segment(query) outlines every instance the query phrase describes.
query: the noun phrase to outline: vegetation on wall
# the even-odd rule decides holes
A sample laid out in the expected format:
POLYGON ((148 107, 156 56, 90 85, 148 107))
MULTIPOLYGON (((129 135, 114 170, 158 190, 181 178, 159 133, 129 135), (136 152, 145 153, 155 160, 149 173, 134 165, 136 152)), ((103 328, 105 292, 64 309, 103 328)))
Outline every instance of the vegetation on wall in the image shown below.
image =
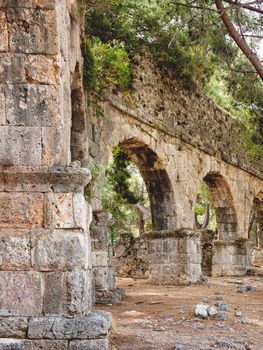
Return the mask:
POLYGON ((114 220, 114 224, 112 227, 112 239, 113 241, 117 239, 122 231, 129 232, 131 235, 136 236, 151 229, 151 217, 142 217, 142 213, 138 209, 137 203, 149 209, 149 200, 145 185, 141 177, 137 168, 133 165, 129 156, 117 146, 113 150, 112 158, 105 172, 105 178, 103 186, 101 189, 102 197, 102 203, 104 208, 111 213, 114 220), (141 227, 142 219, 144 222, 144 227, 141 227))
MULTIPOLYGON (((92 55, 95 59, 95 70, 97 77, 93 83, 93 88, 98 91, 108 86, 122 90, 128 89, 132 71, 130 63, 134 55, 146 46, 152 53, 157 63, 172 72, 175 78, 182 80, 186 87, 193 89, 197 86, 202 86, 211 97, 221 106, 238 117, 248 130, 247 136, 248 144, 263 144, 263 86, 260 78, 254 72, 250 63, 244 57, 231 38, 214 4, 207 0, 201 0, 197 2, 161 0, 115 0, 88 2, 85 28, 92 48, 92 55)), ((243 36, 252 34, 248 41, 254 51, 258 46, 260 38, 259 27, 262 20, 258 14, 245 12, 233 4, 226 9, 243 36)))
POLYGON ((208 187, 205 182, 202 182, 199 187, 198 190, 197 194, 199 197, 199 203, 196 203, 193 208, 194 213, 197 215, 198 222, 203 222, 205 214, 205 207, 207 203, 209 206, 209 222, 207 228, 208 229, 214 231, 216 231, 217 227, 216 216, 215 207, 214 209, 213 204, 210 192, 208 187))

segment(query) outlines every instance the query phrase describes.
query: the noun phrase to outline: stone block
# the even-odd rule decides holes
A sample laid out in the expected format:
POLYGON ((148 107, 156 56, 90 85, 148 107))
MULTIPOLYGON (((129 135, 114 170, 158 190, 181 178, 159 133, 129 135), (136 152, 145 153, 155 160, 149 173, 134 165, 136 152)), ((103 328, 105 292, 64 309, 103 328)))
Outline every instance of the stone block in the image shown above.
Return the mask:
POLYGON ((87 217, 87 207, 85 199, 83 193, 74 193, 73 196, 73 214, 75 223, 75 227, 78 228, 85 230, 87 229, 88 218, 87 217))
POLYGON ((96 286, 96 290, 101 291, 108 290, 109 288, 109 274, 108 276, 109 271, 108 267, 97 267, 97 266, 93 268, 93 274, 96 286))
POLYGON ((34 228, 43 226, 44 212, 44 197, 42 193, 10 193, 0 192, 0 228, 34 228))
POLYGON ((11 167, 7 169, 4 169, 4 173, 2 175, 4 179, 4 190, 8 192, 50 192, 50 184, 47 179, 47 174, 43 167, 43 173, 39 172, 40 168, 28 167, 22 167, 11 167))
POLYGON ((10 166, 14 165, 33 166, 33 165, 37 166, 41 165, 42 160, 41 147, 41 127, 4 126, 3 125, 0 129, 0 165, 10 166))
POLYGON ((0 337, 7 338, 25 338, 27 334, 28 325, 29 321, 28 318, 22 317, 1 317, 0 320, 0 337))
POLYGON ((8 33, 6 16, 5 11, 0 10, 0 52, 4 52, 8 51, 8 33))
POLYGON ((25 343, 25 349, 28 350, 68 350, 68 341, 60 340, 40 340, 32 341, 26 340, 25 343))
POLYGON ((57 0, 0 0, 0 5, 3 7, 30 8, 39 8, 48 10, 52 10, 55 9, 55 1, 57 0))
POLYGON ((23 340, 11 339, 0 339, 0 350, 26 350, 23 340))
POLYGON ((93 266, 98 267, 107 267, 109 263, 109 259, 108 255, 109 255, 107 251, 102 251, 102 250, 100 251, 96 251, 92 253, 93 262, 93 266))
POLYGON ((55 226, 54 221, 55 223, 55 209, 54 211, 55 196, 54 192, 48 192, 50 193, 45 193, 45 198, 44 202, 45 206, 44 223, 44 228, 47 229, 53 229, 55 226))
POLYGON ((84 316, 88 315, 92 308, 92 276, 91 271, 73 271, 66 274, 64 281, 65 296, 64 309, 64 314, 72 316, 78 315, 82 315, 84 316))
POLYGON ((31 265, 31 250, 30 235, 29 231, 25 230, 20 230, 0 229, 0 270, 26 270, 30 269, 31 265))
POLYGON ((43 284, 42 277, 39 273, 33 272, 0 272, 0 306, 1 304, 0 313, 1 316, 30 316, 34 315, 36 316, 42 314, 43 294, 43 284))
POLYGON ((95 250, 107 250, 108 247, 110 243, 110 232, 108 228, 106 227, 104 227, 94 226, 93 223, 90 229, 90 233, 92 240, 92 248, 95 250))
POLYGON ((88 245, 89 241, 87 235, 75 231, 57 230, 41 230, 32 236, 32 263, 35 269, 42 271, 61 270, 67 271, 77 268, 88 268, 89 262, 88 253, 89 255, 88 245))
POLYGON ((76 317, 72 318, 60 317, 34 317, 29 320, 28 336, 29 339, 92 339, 103 338, 108 336, 111 326, 112 319, 110 313, 104 312, 93 312, 85 317, 76 317))
POLYGON ((51 56, 39 55, 33 55, 29 54, 24 57, 24 65, 26 81, 27 83, 31 84, 58 85, 60 81, 60 67, 58 63, 55 58, 51 56))
POLYGON ((1 64, 0 75, 0 84, 10 83, 14 84, 19 83, 25 83, 24 59, 23 55, 19 54, 1 53, 0 54, 0 60, 1 64))
POLYGON ((108 350, 109 348, 109 344, 108 339, 95 339, 93 340, 87 340, 77 341, 79 340, 71 341, 69 344, 69 350, 108 350))
POLYGON ((64 292, 63 284, 64 280, 64 273, 58 271, 56 272, 51 272, 46 274, 45 277, 45 282, 44 303, 44 314, 47 315, 56 315, 63 314, 64 292))
POLYGON ((75 227, 74 223, 73 208, 72 193, 56 193, 55 196, 55 227, 58 228, 73 228, 75 227))
POLYGON ((53 272, 45 274, 44 311, 45 315, 55 315, 59 314, 72 317, 72 316, 81 315, 85 316, 91 311, 92 305, 92 280, 90 271, 74 271, 72 272, 53 272))
POLYGON ((31 339, 53 339, 56 337, 55 336, 52 330, 53 326, 55 322, 58 317, 33 317, 29 319, 28 332, 28 338, 31 339))
POLYGON ((32 9, 17 7, 9 7, 6 12, 9 35, 9 44, 11 52, 27 53, 35 53, 56 54, 58 50, 56 22, 56 11, 44 11, 39 8, 37 9, 32 9))
POLYGON ((60 103, 59 100, 58 91, 55 87, 46 85, 47 86, 29 85, 23 84, 21 85, 16 85, 8 86, 5 91, 6 99, 6 118, 9 125, 24 126, 52 126, 54 127, 61 122, 59 107, 60 103))
POLYGON ((53 328, 53 332, 56 339, 95 339, 104 337, 108 335, 110 327, 110 323, 108 319, 104 317, 102 313, 93 312, 87 317, 78 317, 71 319, 63 319, 55 321, 53 328))
POLYGON ((60 127, 42 127, 42 161, 43 165, 51 166, 59 164, 63 161, 62 148, 63 139, 62 132, 62 128, 60 127))
POLYGON ((0 90, 0 126, 1 126, 6 124, 6 120, 5 103, 5 97, 4 92, 3 94, 0 90))

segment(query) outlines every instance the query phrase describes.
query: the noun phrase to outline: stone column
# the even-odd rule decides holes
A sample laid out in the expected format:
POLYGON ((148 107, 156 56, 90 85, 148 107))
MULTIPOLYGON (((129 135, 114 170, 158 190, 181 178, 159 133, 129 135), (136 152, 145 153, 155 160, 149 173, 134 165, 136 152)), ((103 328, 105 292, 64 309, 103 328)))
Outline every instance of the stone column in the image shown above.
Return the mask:
POLYGON ((120 297, 117 288, 116 290, 115 275, 113 270, 113 266, 112 255, 113 255, 110 228, 113 223, 113 221, 110 213, 109 213, 102 210, 98 211, 93 211, 93 219, 90 230, 91 232, 93 267, 94 286, 95 298, 95 302, 101 304, 112 304, 117 303, 120 297))
POLYGON ((9 349, 24 350, 50 349, 54 350, 107 349, 110 320, 109 313, 92 312, 92 279, 91 248, 89 232, 90 217, 84 197, 83 190, 90 178, 89 172, 84 169, 71 167, 70 139, 72 120, 72 106, 71 85, 76 66, 83 64, 80 49, 80 31, 77 15, 77 1, 73 0, 31 0, 25 1, 1 0, 0 5, 0 63, 0 264, 0 349, 5 350, 9 349))
POLYGON ((252 254, 253 248, 248 240, 243 239, 233 240, 234 241, 226 240, 218 240, 214 242, 215 252, 214 250, 212 269, 212 276, 223 276, 227 275, 229 276, 238 275, 242 275, 246 274, 247 270, 252 267, 252 254))
POLYGON ((149 252, 150 256, 149 271, 149 282, 156 284, 174 284, 191 282, 195 282, 200 280, 202 274, 201 267, 201 246, 199 234, 193 232, 181 230, 179 231, 164 231, 152 232, 148 234, 149 242, 149 252))
POLYGON ((92 313, 92 270, 90 238, 88 228, 91 219, 88 215, 87 207, 83 194, 83 189, 90 177, 88 170, 60 167, 41 168, 29 167, 1 168, 0 197, 0 234, 1 238, 0 263, 0 326, 0 344, 5 349, 10 349, 10 344, 20 344, 16 349, 52 349, 83 349, 94 344, 100 344, 100 349, 107 349, 107 338, 110 325, 110 319, 108 314, 92 313))
POLYGON ((256 200, 255 203, 255 209, 256 229, 256 235, 257 237, 256 248, 253 253, 253 264, 256 266, 263 266, 263 204, 262 200, 256 200))

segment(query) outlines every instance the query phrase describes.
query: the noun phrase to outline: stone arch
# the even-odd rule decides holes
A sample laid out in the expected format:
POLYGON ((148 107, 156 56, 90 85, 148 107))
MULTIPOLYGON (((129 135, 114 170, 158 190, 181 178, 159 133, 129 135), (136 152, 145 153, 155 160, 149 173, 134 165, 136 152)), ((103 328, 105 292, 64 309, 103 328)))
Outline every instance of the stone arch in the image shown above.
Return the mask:
POLYGON ((171 182, 167 173, 161 161, 156 152, 155 152, 147 145, 143 142, 135 138, 130 138, 119 143, 119 147, 126 151, 134 163, 138 168, 144 180, 150 200, 152 219, 152 226, 154 231, 158 231, 172 229, 175 227, 174 200, 174 196, 171 182))
POLYGON ((228 241, 237 239, 237 225, 238 227, 236 211, 234 205, 233 198, 229 187, 226 181, 223 176, 218 173, 208 173, 204 178, 205 183, 208 185, 211 194, 213 205, 215 209, 216 213, 217 227, 218 235, 218 239, 228 241))

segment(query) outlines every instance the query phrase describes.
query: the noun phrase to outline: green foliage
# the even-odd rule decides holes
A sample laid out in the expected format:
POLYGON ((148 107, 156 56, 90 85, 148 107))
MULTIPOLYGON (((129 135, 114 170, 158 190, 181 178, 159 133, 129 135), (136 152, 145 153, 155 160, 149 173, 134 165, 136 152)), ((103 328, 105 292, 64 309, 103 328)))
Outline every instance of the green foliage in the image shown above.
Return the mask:
POLYGON ((94 53, 91 45, 91 41, 87 38, 82 44, 82 52, 84 60, 83 67, 83 76, 84 86, 87 88, 94 86, 96 82, 96 61, 94 53))
MULTIPOLYGON (((253 144, 263 144, 263 85, 249 63, 244 59, 239 50, 230 38, 216 10, 214 2, 207 0, 200 0, 196 3, 185 0, 178 1, 188 6, 179 6, 168 0, 104 0, 92 2, 87 13, 85 26, 87 35, 91 38, 96 65, 97 82, 94 87, 98 91, 109 85, 122 90, 128 89, 131 75, 130 61, 134 55, 144 47, 149 48, 160 67, 168 69, 173 73, 174 77, 183 81, 185 87, 192 89, 199 85, 206 88, 207 92, 220 105, 239 118, 248 129, 249 139, 253 144), (189 5, 199 5, 202 9, 190 8, 189 5), (218 90, 222 87, 223 91, 218 90)), ((246 12, 242 12, 242 20, 245 24, 244 29, 249 33, 258 33, 260 25, 260 18, 256 15, 251 15, 246 12)), ((240 22, 238 11, 227 9, 234 23, 238 26, 240 22)), ((257 47, 259 41, 256 39, 250 40, 252 47, 257 47)))
POLYGON ((89 168, 91 175, 91 179, 87 186, 85 188, 85 192, 84 190, 85 197, 89 202, 93 199, 95 195, 96 189, 98 186, 98 181, 102 170, 100 166, 95 165, 89 168))
MULTIPOLYGON (((149 200, 145 185, 137 169, 133 165, 129 156, 118 147, 113 149, 113 155, 110 163, 105 172, 105 178, 101 193, 102 193, 102 201, 103 207, 111 213, 114 220, 114 224, 112 228, 112 240, 114 241, 118 238, 122 231, 129 232, 131 235, 136 236, 140 233, 139 227, 141 219, 141 214, 138 210, 135 205, 139 202, 149 208, 149 200)), ((151 230, 151 217, 145 219, 145 230, 151 230)))
POLYGON ((127 53, 121 43, 117 43, 114 41, 104 43, 98 38, 93 37, 92 40, 87 40, 87 45, 86 54, 84 57, 84 79, 86 86, 92 88, 97 92, 99 92, 109 87, 112 88, 116 88, 121 91, 128 89, 130 83, 131 75, 130 61, 127 53))
POLYGON ((196 204, 193 208, 194 212, 197 216, 201 223, 202 222, 205 214, 205 204, 209 204, 209 210, 210 208, 209 215, 209 223, 207 228, 210 230, 215 231, 217 227, 216 216, 215 208, 213 206, 211 195, 208 187, 205 182, 202 182, 199 187, 197 193, 199 197, 200 201, 200 203, 196 204))
POLYGON ((131 164, 131 160, 127 153, 118 147, 113 148, 113 162, 112 167, 108 170, 106 174, 111 182, 114 190, 126 203, 131 204, 136 204, 143 199, 133 193, 130 188, 131 182, 131 175, 128 169, 129 165, 131 164))

